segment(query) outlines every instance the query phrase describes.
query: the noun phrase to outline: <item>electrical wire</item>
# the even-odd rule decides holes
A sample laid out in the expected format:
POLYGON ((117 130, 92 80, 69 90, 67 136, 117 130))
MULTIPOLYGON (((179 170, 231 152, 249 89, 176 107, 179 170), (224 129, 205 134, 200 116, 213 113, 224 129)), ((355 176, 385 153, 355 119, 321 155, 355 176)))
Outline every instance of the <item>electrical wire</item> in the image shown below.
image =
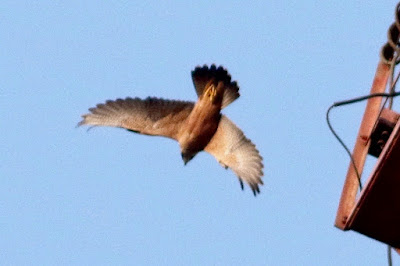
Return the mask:
POLYGON ((389 245, 387 245, 387 249, 388 265, 391 266, 392 266, 392 247, 389 245))
MULTIPOLYGON (((331 110, 335 107, 339 106, 341 105, 335 105, 335 103, 332 105, 331 105, 327 111, 326 116, 326 120, 329 128, 331 132, 342 146, 345 150, 349 156, 351 160, 353 166, 356 173, 359 184, 359 188, 361 192, 362 188, 361 177, 356 165, 353 157, 349 149, 333 128, 330 121, 329 115, 331 110)), ((348 103, 349 104, 352 102, 348 103)))
POLYGON ((331 132, 346 151, 350 158, 358 179, 359 185, 360 190, 362 190, 362 186, 361 177, 359 170, 358 170, 353 157, 348 147, 347 146, 339 136, 334 129, 331 124, 329 114, 330 116, 330 111, 335 107, 337 107, 352 104, 366 100, 376 97, 385 97, 386 99, 396 97, 400 95, 400 92, 395 92, 391 93, 379 93, 371 94, 347 100, 336 102, 331 105, 328 109, 326 113, 326 120, 329 128, 331 132))

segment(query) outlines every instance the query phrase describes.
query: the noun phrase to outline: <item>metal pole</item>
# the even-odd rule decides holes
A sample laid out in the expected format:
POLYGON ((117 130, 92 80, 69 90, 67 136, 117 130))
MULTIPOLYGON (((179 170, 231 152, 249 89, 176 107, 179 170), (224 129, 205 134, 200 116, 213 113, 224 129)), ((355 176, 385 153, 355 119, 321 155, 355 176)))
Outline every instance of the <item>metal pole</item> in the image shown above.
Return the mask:
MULTIPOLYGON (((382 101, 382 97, 377 97, 368 99, 367 104, 357 137, 352 156, 353 156, 355 164, 361 177, 370 143, 369 142, 369 137, 373 129, 375 122, 378 117, 382 101)), ((335 222, 335 226, 343 230, 347 230, 346 225, 347 220, 355 204, 359 183, 357 174, 352 163, 350 162, 339 205, 335 222)), ((390 72, 390 64, 385 60, 381 60, 378 64, 376 72, 370 93, 384 93, 390 72)), ((382 50, 382 54, 386 53, 384 52, 385 46, 382 50)))

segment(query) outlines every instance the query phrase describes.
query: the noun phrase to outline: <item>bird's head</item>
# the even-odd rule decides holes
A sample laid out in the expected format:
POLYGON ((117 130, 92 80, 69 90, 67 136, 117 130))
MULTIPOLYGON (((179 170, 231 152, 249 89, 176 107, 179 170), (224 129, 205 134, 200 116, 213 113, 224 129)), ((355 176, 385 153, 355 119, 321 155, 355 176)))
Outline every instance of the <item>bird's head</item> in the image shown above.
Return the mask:
POLYGON ((195 152, 187 150, 182 150, 181 153, 182 159, 185 165, 198 153, 196 152, 195 152))

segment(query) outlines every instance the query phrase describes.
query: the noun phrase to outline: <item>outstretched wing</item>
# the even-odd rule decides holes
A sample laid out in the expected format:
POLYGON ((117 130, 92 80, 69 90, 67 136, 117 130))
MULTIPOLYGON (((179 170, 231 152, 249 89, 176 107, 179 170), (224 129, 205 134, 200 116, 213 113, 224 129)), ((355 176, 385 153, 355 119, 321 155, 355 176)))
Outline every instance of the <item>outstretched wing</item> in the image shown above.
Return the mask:
POLYGON ((209 68, 206 64, 202 67, 196 67, 192 72, 192 78, 198 97, 202 95, 206 85, 210 80, 214 80, 216 85, 220 81, 222 81, 225 87, 224 92, 222 104, 222 109, 228 105, 235 100, 240 96, 239 92, 239 88, 236 81, 231 81, 231 77, 227 71, 221 65, 217 68, 214 64, 209 68))
POLYGON ((263 184, 261 178, 263 175, 262 167, 263 168, 262 158, 255 146, 250 140, 246 138, 241 130, 225 116, 222 116, 218 127, 217 131, 205 149, 209 153, 214 156, 221 165, 226 168, 231 168, 239 178, 242 189, 243 189, 243 181, 249 184, 254 194, 260 193, 259 186, 263 184))
POLYGON ((96 107, 88 109, 91 113, 83 115, 83 120, 77 125, 107 126, 124 128, 134 132, 149 135, 155 135, 168 137, 177 140, 177 136, 182 124, 193 109, 194 103, 182 101, 167 100, 149 97, 143 100, 138 98, 117 99, 116 101, 109 100, 102 104, 98 104, 96 107))

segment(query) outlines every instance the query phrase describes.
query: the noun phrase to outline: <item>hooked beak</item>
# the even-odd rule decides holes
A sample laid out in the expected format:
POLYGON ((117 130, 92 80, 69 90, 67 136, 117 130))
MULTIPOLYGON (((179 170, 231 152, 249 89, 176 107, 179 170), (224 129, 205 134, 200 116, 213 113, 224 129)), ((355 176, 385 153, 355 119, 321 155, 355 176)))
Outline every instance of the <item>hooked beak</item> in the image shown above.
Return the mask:
POLYGON ((181 156, 184 163, 184 165, 186 165, 190 159, 188 159, 187 155, 186 157, 184 153, 181 153, 181 156))
POLYGON ((182 159, 184 163, 185 166, 194 156, 193 155, 189 153, 190 154, 186 153, 181 153, 182 159))

